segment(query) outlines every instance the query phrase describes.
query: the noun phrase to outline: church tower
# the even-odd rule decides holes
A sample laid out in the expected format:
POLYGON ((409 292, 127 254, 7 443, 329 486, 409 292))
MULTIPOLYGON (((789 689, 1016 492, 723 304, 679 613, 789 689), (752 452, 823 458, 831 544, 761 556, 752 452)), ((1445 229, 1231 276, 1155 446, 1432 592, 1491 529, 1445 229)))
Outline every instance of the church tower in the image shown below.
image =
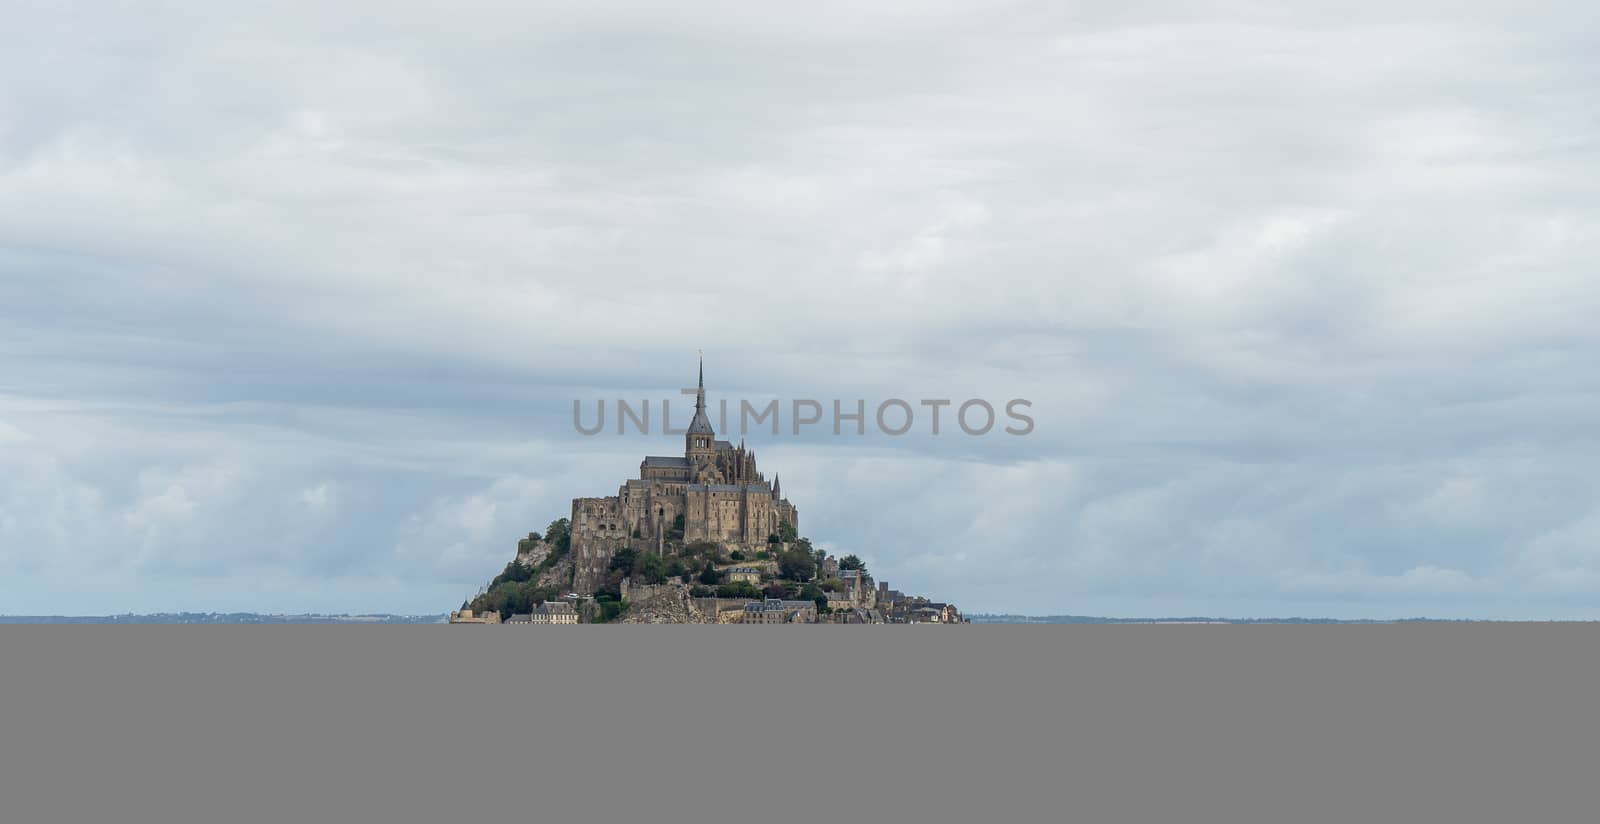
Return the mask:
POLYGON ((699 370, 699 378, 694 415, 685 434, 686 444, 685 455, 692 465, 701 465, 712 462, 715 458, 715 434, 705 413, 705 392, 703 374, 703 356, 699 370))

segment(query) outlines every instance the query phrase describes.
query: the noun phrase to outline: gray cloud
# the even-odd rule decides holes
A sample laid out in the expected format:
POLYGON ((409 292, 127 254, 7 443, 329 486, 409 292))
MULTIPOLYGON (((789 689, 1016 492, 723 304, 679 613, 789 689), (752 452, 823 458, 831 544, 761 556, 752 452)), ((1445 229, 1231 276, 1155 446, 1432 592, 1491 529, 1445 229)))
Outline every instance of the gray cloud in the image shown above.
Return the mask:
POLYGON ((1274 11, 1247 4, 1081 8, 1025 3, 827 4, 777 13, 708 3, 670 13, 645 5, 388 4, 340 9, 283 2, 228 9, 36 6, 10 11, 0 57, 0 612, 190 609, 435 610, 454 604, 505 561, 516 537, 563 513, 571 495, 607 493, 657 442, 571 433, 572 398, 671 397, 705 347, 714 394, 750 397, 1031 397, 1039 428, 1030 438, 753 441, 802 507, 813 539, 866 557, 897 585, 949 595, 969 608, 1118 613, 1595 616, 1600 593, 1594 325, 1598 59, 1585 4, 1353 4, 1274 11))

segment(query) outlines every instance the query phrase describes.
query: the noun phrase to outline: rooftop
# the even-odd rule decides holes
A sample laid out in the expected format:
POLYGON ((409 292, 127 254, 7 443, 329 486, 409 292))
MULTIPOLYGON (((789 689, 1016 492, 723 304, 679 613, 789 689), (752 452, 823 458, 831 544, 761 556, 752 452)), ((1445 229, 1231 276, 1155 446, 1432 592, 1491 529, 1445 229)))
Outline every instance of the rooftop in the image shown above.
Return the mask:
POLYGON ((687 490, 701 492, 705 491, 716 492, 750 492, 766 494, 770 494, 770 487, 764 483, 740 484, 688 484, 687 490))

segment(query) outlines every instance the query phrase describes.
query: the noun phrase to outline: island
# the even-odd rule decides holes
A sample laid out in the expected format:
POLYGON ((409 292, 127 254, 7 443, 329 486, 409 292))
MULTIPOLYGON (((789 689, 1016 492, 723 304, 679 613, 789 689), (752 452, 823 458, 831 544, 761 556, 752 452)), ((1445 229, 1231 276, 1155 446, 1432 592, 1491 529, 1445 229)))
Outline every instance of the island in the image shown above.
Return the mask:
POLYGON ((701 624, 959 624, 967 621, 953 604, 905 594, 874 578, 857 554, 834 557, 799 535, 799 509, 784 496, 777 474, 770 483, 758 468, 754 450, 718 438, 707 416, 703 361, 696 390, 695 412, 685 431, 683 456, 645 456, 637 477, 624 480, 615 496, 574 498, 570 514, 519 541, 514 558, 477 594, 449 616, 452 624, 696 623, 701 624))

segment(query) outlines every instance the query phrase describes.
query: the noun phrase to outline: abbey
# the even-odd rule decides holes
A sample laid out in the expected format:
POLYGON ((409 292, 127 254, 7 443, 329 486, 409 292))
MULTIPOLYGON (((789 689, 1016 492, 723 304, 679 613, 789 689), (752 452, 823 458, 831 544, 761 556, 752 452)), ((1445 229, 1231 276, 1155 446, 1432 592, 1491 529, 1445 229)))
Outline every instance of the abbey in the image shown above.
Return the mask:
POLYGON ((717 438, 707 416, 702 362, 693 417, 685 433, 684 456, 646 456, 640 464, 639 477, 624 481, 616 496, 573 499, 571 517, 571 549, 574 566, 573 589, 587 595, 605 578, 612 555, 624 548, 662 553, 667 541, 720 543, 726 550, 766 548, 768 537, 783 531, 783 523, 799 531, 798 511, 783 495, 776 475, 770 485, 758 470, 754 452, 717 438))

